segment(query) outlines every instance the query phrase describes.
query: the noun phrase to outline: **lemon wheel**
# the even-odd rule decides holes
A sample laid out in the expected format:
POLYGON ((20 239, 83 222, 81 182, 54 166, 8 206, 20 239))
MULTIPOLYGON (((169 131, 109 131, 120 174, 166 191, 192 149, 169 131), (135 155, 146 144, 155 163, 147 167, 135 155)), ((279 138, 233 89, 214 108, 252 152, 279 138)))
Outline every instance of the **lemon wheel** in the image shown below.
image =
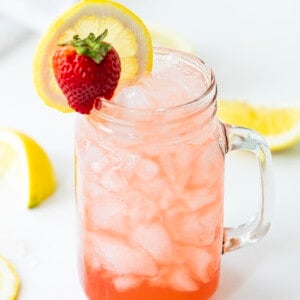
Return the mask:
POLYGON ((113 1, 97 0, 82 0, 74 5, 57 19, 50 27, 37 46, 36 53, 34 59, 34 81, 36 89, 39 95, 46 104, 64 112, 69 112, 73 110, 68 106, 66 99, 55 80, 52 68, 52 57, 56 49, 57 44, 66 42, 72 39, 74 35, 78 35, 83 38, 87 36, 92 32, 97 36, 107 29, 108 33, 104 41, 108 42, 115 48, 119 55, 121 60, 121 77, 120 82, 130 82, 144 73, 152 71, 153 53, 151 36, 143 22, 132 12, 124 6, 113 1))

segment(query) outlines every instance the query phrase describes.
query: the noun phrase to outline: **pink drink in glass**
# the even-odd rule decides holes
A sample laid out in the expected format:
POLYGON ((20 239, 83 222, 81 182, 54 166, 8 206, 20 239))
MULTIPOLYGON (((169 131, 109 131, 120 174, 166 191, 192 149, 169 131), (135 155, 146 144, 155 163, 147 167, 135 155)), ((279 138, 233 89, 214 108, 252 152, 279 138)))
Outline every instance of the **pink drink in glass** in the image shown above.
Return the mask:
POLYGON ((215 108, 216 86, 210 70, 198 59, 189 55, 169 50, 156 49, 153 73, 140 79, 135 85, 120 88, 111 102, 104 102, 100 111, 95 111, 89 116, 80 116, 77 121, 76 134, 76 182, 80 240, 80 265, 83 285, 89 300, 195 300, 208 299, 216 290, 218 283, 223 234, 223 203, 224 139, 220 124, 215 116, 215 108))

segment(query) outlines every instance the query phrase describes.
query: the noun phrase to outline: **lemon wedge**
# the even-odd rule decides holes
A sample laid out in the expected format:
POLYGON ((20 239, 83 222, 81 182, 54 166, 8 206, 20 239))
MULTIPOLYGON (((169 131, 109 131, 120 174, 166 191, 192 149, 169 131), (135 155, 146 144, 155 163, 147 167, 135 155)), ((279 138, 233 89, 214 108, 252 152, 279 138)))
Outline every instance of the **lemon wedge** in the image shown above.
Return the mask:
POLYGON ((8 177, 16 183, 22 185, 27 202, 27 207, 32 208, 38 205, 55 191, 56 183, 53 168, 49 158, 43 149, 31 138, 23 133, 10 129, 4 128, 0 128, 0 178, 8 177))
POLYGON ((50 27, 42 38, 37 47, 34 59, 33 71, 34 83, 38 94, 45 103, 61 111, 66 112, 72 111, 68 104, 66 99, 56 82, 52 68, 52 57, 55 51, 57 44, 66 42, 72 39, 74 35, 79 35, 82 39, 92 32, 97 36, 107 29, 108 33, 104 40, 109 43, 115 48, 119 55, 121 60, 121 75, 120 82, 130 82, 144 73, 152 71, 153 59, 153 52, 151 36, 143 22, 132 12, 124 6, 113 1, 101 0, 82 0, 74 5, 60 16, 50 27))
POLYGON ((195 53, 195 50, 192 44, 186 39, 180 35, 176 33, 171 30, 163 28, 162 26, 156 25, 149 25, 149 30, 152 37, 153 42, 154 46, 162 47, 180 50, 181 51, 189 53, 195 53))
POLYGON ((14 300, 18 297, 17 296, 20 286, 20 281, 18 276, 15 270, 8 260, 1 256, 0 257, 0 299, 3 300, 14 300))
POLYGON ((222 122, 238 126, 246 127, 254 130, 262 134, 266 139, 269 144, 270 148, 273 152, 286 149, 297 143, 300 139, 300 108, 282 107, 254 106, 242 101, 230 101, 220 100, 218 103, 218 107, 217 116, 222 122))

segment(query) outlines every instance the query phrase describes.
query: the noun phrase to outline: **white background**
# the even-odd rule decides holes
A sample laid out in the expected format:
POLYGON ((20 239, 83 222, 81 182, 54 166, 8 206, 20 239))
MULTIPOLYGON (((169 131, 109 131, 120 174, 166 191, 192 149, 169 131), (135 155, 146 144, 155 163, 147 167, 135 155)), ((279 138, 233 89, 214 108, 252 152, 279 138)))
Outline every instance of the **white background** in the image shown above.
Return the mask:
MULTIPOLYGON (((74 115, 65 115, 44 106, 36 95, 32 83, 32 58, 38 39, 55 13, 63 8, 62 1, 53 1, 52 7, 47 0, 42 6, 42 1, 24 0, 20 6, 8 2, 0 4, 0 30, 3 38, 0 50, 0 126, 9 126, 23 131, 30 135, 46 149, 55 167, 59 187, 55 194, 39 207, 33 210, 26 209, 26 202, 19 197, 15 187, 10 190, 0 187, 0 253, 12 260, 23 282, 19 300, 85 300, 78 280, 76 265, 76 248, 75 209, 73 189, 73 133, 74 115), (6 21, 7 15, 12 20, 17 17, 18 24, 6 21)), ((218 83, 220 97, 228 99, 244 99, 251 102, 279 105, 298 105, 299 100, 300 38, 300 2, 296 0, 278 1, 198 1, 187 0, 179 3, 171 0, 151 1, 124 0, 123 2, 149 23, 159 24, 167 29, 171 29, 192 42, 197 52, 215 71, 218 83)), ((299 195, 300 145, 273 156, 276 181, 277 208, 271 231, 259 244, 225 255, 222 260, 222 275, 219 289, 213 300, 281 300, 285 299, 296 300, 300 298, 300 240, 299 195)), ((258 193, 257 172, 252 156, 238 154, 229 154, 226 172, 225 220, 227 225, 235 225, 249 218, 254 211, 258 193)))

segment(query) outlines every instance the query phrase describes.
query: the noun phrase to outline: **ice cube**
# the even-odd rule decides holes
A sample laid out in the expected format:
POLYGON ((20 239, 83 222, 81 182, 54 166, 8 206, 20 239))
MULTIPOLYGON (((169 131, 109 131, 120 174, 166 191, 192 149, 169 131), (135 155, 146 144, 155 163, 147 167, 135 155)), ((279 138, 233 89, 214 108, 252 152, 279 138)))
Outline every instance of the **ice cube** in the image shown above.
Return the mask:
POLYGON ((183 251, 187 266, 193 276, 202 282, 205 283, 209 282, 211 278, 215 273, 216 269, 211 267, 215 265, 213 256, 206 250, 201 248, 193 247, 185 247, 183 251))
POLYGON ((106 271, 116 275, 125 276, 131 275, 140 276, 150 276, 152 277, 157 275, 158 271, 156 264, 152 258, 142 248, 135 248, 124 240, 113 236, 98 232, 97 233, 87 232, 86 235, 86 239, 84 247, 85 250, 86 260, 91 263, 91 266, 96 269, 105 269, 106 271))
POLYGON ((163 179, 163 178, 157 176, 151 180, 146 181, 136 176, 130 183, 131 187, 140 192, 143 198, 145 199, 145 198, 153 201, 158 202, 160 198, 163 193, 167 188, 167 184, 163 179))
MULTIPOLYGON (((179 159, 177 160, 175 153, 177 153, 177 150, 176 151, 167 153, 167 154, 161 156, 159 160, 160 167, 161 167, 164 174, 168 180, 168 181, 172 186, 174 190, 178 190, 178 192, 182 191, 182 190, 186 185, 188 182, 191 175, 191 171, 192 169, 190 165, 187 165, 183 162, 178 162, 179 159)), ((179 147, 178 151, 180 151, 179 147)))
POLYGON ((141 247, 154 258, 155 261, 165 264, 173 260, 174 258, 174 251, 172 243, 170 238, 167 232, 160 223, 154 223, 152 224, 138 227, 132 234, 132 241, 141 247))
POLYGON ((152 286, 161 287, 167 287, 168 281, 168 276, 170 272, 170 265, 161 265, 160 264, 159 269, 157 276, 153 277, 154 278, 149 278, 147 282, 152 286))
POLYGON ((118 198, 114 195, 107 192, 106 193, 102 193, 101 197, 95 198, 89 201, 87 208, 88 214, 87 219, 90 223, 91 229, 96 230, 105 230, 120 234, 126 234, 128 229, 127 214, 128 209, 127 204, 124 198, 118 198))
POLYGON ((134 109, 148 109, 152 107, 153 105, 146 96, 144 91, 142 87, 136 86, 128 86, 130 87, 123 88, 119 93, 114 99, 114 102, 118 104, 127 108, 134 109))
MULTIPOLYGON (((92 167, 93 169, 93 164, 97 164, 102 168, 107 164, 107 160, 106 155, 107 155, 106 151, 102 148, 97 146, 98 145, 90 145, 86 153, 84 154, 83 159, 83 163, 92 167)), ((102 170, 101 168, 100 172, 102 170)))
POLYGON ((106 196, 107 192, 108 194, 107 190, 103 189, 103 187, 96 183, 92 181, 91 182, 87 181, 84 186, 84 194, 87 195, 92 198, 92 199, 101 197, 106 196))
POLYGON ((197 291, 199 288, 196 282, 192 277, 188 270, 186 268, 182 267, 178 267, 171 272, 168 279, 170 287, 175 290, 178 291, 186 292, 197 291))
POLYGON ((177 199, 173 192, 169 189, 165 189, 160 199, 160 207, 162 210, 166 210, 170 208, 170 207, 176 203, 176 199, 177 199))
POLYGON ((215 229, 214 224, 208 224, 204 221, 202 216, 200 214, 194 213, 183 217, 180 222, 177 234, 177 239, 182 242, 187 244, 202 245, 210 245, 214 241, 215 233, 215 229))
POLYGON ((223 178, 223 170, 224 158, 219 146, 217 142, 216 141, 204 146, 197 160, 195 160, 193 171, 190 183, 194 186, 198 186, 215 187, 219 188, 222 184, 223 178))
POLYGON ((105 188, 110 191, 114 192, 118 192, 125 191, 127 187, 127 182, 126 180, 118 170, 108 169, 102 175, 100 182, 104 188, 105 188))
POLYGON ((177 169, 176 173, 176 177, 175 188, 179 190, 184 190, 189 182, 191 175, 191 168, 185 168, 183 169, 177 169))
POLYGON ((218 189, 213 189, 209 187, 203 187, 187 190, 183 195, 184 200, 185 202, 191 209, 193 211, 200 209, 209 204, 211 204, 216 201, 222 201, 222 190, 218 189))
POLYGON ((121 276, 113 279, 113 283, 115 288, 118 292, 123 292, 137 287, 142 283, 142 279, 139 278, 134 276, 121 276))
POLYGON ((131 228, 135 229, 139 226, 153 222, 155 219, 159 219, 160 215, 160 211, 159 207, 156 202, 143 197, 142 195, 137 192, 131 192, 133 193, 128 193, 128 197, 129 205, 128 213, 130 225, 131 228), (133 198, 132 195, 136 195, 133 198))
POLYGON ((198 155, 194 146, 183 144, 185 145, 180 145, 180 147, 177 147, 175 152, 174 153, 174 162, 177 168, 180 169, 186 169, 191 168, 191 164, 194 162, 198 155))
POLYGON ((102 156, 100 157, 96 160, 91 163, 91 170, 96 173, 99 174, 101 174, 104 170, 108 163, 108 161, 107 157, 104 157, 102 156))
POLYGON ((167 77, 165 76, 161 76, 161 74, 157 73, 156 76, 150 76, 142 79, 137 83, 144 89, 146 94, 149 95, 149 100, 153 103, 152 107, 158 107, 162 108, 173 106, 174 102, 176 102, 178 97, 180 93, 180 88, 176 84, 172 75, 167 77))
MULTIPOLYGON (((112 134, 110 138, 111 139, 111 143, 117 145, 121 148, 126 147, 129 145, 135 145, 139 143, 140 139, 137 127, 133 126, 129 126, 117 124, 116 122, 113 122, 108 125, 110 129, 112 132, 112 134)), ((129 112, 128 111, 128 116, 122 116, 119 118, 126 118, 133 121, 134 116, 138 114, 134 113, 133 115, 129 112)), ((127 110, 126 113, 123 114, 127 114, 127 110)))
POLYGON ((167 210, 163 212, 163 221, 171 235, 172 235, 172 239, 173 241, 176 236, 177 229, 179 226, 179 224, 184 215, 188 215, 190 212, 184 205, 177 203, 177 205, 173 205, 167 210))
POLYGON ((222 221, 222 215, 220 207, 216 206, 217 207, 207 208, 193 212, 185 208, 185 210, 179 210, 179 208, 170 209, 165 216, 165 223, 169 230, 174 240, 184 244, 201 246, 208 245, 212 244, 216 235, 216 231, 222 221))
POLYGON ((168 74, 166 76, 166 70, 157 72, 148 82, 143 82, 143 86, 147 91, 151 95, 152 101, 156 102, 160 108, 165 108, 174 107, 191 101, 196 99, 201 93, 201 88, 198 87, 194 93, 189 89, 189 83, 184 80, 184 76, 180 70, 169 68, 167 70, 168 74), (155 86, 155 89, 152 87, 155 86), (196 94, 196 97, 193 95, 196 94))
MULTIPOLYGON (((162 60, 158 58, 159 62, 155 63, 152 72, 154 78, 160 79, 161 82, 170 81, 170 89, 174 90, 179 93, 173 97, 173 102, 170 102, 170 106, 174 106, 174 104, 181 104, 189 102, 196 99, 200 97, 207 88, 207 81, 202 73, 197 70, 194 65, 182 64, 178 59, 177 55, 171 55, 166 59, 162 60)), ((168 99, 172 99, 171 97, 168 99)))
POLYGON ((122 172, 122 173, 127 180, 130 180, 135 171, 140 159, 140 155, 138 153, 131 151, 124 151, 120 150, 117 154, 119 158, 121 166, 121 168, 120 172, 122 172))
POLYGON ((137 168, 136 171, 137 174, 141 179, 146 181, 151 180, 158 174, 159 170, 159 169, 156 163, 153 161, 149 159, 144 159, 140 160, 137 168))
POLYGON ((160 156, 159 159, 160 166, 162 169, 164 173, 169 180, 170 182, 174 183, 176 180, 176 171, 175 167, 174 162, 172 159, 172 155, 171 153, 167 153, 165 154, 160 156))
POLYGON ((183 78, 183 82, 185 86, 186 90, 187 96, 190 101, 198 99, 206 90, 208 86, 207 81, 203 73, 201 72, 196 71, 195 67, 194 66, 186 67, 185 65, 185 68, 183 72, 185 76, 183 78))

